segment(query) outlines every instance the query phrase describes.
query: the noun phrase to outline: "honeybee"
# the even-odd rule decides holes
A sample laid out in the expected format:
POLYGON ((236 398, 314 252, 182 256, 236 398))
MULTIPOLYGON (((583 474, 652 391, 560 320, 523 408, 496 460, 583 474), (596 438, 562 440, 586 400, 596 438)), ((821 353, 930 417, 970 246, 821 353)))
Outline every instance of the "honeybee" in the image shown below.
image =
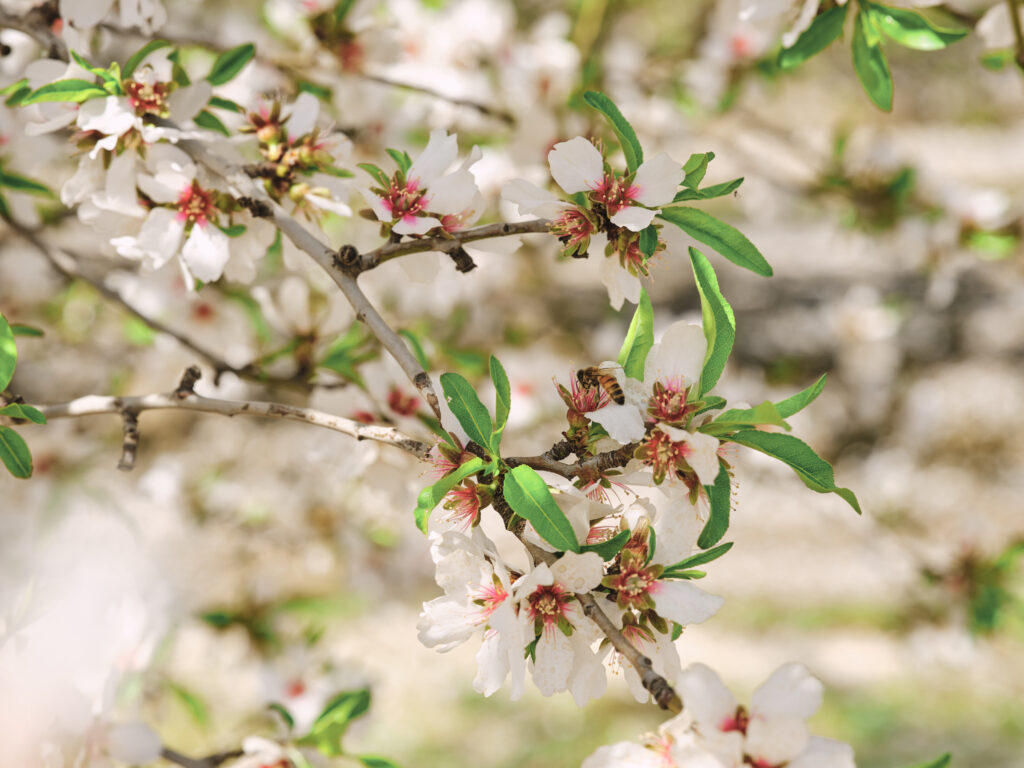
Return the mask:
POLYGON ((603 388, 612 401, 620 405, 625 404, 625 395, 615 376, 615 367, 604 367, 592 366, 577 371, 577 378, 581 386, 586 387, 599 386, 603 388))

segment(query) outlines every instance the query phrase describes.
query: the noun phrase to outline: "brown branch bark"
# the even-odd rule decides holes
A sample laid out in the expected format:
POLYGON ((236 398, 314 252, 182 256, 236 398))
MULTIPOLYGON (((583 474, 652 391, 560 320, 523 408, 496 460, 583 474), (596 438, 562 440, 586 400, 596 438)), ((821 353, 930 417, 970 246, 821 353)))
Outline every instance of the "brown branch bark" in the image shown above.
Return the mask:
POLYGON ((214 768, 231 759, 239 757, 245 754, 240 750, 232 750, 214 754, 201 758, 191 758, 167 747, 162 747, 160 755, 164 760, 186 768, 214 768))

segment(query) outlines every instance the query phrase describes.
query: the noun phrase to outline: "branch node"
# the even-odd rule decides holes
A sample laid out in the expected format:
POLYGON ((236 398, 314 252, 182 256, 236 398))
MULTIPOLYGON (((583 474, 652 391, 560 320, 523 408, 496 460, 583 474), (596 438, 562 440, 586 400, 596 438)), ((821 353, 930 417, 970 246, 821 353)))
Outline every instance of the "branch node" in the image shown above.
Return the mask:
POLYGON ((238 203, 250 212, 255 218, 272 218, 273 212, 270 206, 267 202, 248 196, 242 196, 237 199, 238 203))
POLYGON ((349 244, 345 244, 333 256, 333 267, 354 277, 364 270, 360 254, 356 248, 349 244))
POLYGON ((123 430, 122 453, 117 468, 123 471, 131 471, 135 465, 140 437, 138 425, 138 413, 133 410, 126 409, 122 411, 123 430))
POLYGON ((182 399, 195 394, 194 389, 195 385, 201 377, 202 373, 198 365, 191 365, 184 373, 177 388, 175 389, 174 394, 177 398, 182 399))
POLYGON ((460 244, 454 248, 448 250, 448 254, 454 263, 456 270, 462 273, 467 273, 476 268, 476 264, 466 250, 460 244))

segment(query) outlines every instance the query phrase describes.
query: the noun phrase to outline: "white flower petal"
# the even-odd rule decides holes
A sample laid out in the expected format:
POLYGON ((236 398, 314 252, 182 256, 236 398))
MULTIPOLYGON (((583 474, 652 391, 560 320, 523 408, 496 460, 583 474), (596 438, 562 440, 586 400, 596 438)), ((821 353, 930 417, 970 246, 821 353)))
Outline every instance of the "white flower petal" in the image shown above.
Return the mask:
POLYGON ((315 128, 320 106, 319 99, 311 93, 301 92, 292 106, 286 126, 289 138, 294 139, 310 133, 315 128))
POLYGON ((423 604, 423 610, 417 623, 418 638, 425 647, 435 648, 440 652, 447 652, 467 640, 476 630, 478 625, 476 620, 478 613, 470 608, 466 603, 446 596, 423 604))
POLYGON ((685 581, 665 580, 652 585, 649 591, 655 601, 658 614, 683 626, 704 622, 716 613, 724 602, 723 598, 705 592, 698 587, 685 581))
POLYGON ((644 420, 639 410, 631 404, 622 404, 611 403, 601 409, 583 414, 588 418, 604 427, 612 439, 624 445, 633 442, 643 439, 645 432, 644 420))
POLYGON ((143 765, 154 761, 159 757, 162 746, 160 737, 147 724, 140 722, 115 725, 108 734, 108 748, 111 756, 119 761, 134 765, 143 765))
POLYGON ((428 216, 409 216, 402 219, 394 225, 392 229, 396 233, 406 235, 422 235, 437 227, 443 226, 437 218, 428 216))
POLYGON ((749 722, 746 737, 746 752, 756 759, 770 765, 784 764, 801 753, 809 742, 809 732, 802 718, 794 717, 773 718, 766 720, 754 715, 749 722))
POLYGON ((556 582, 573 592, 582 594, 588 592, 599 584, 603 576, 603 560, 596 552, 587 552, 580 554, 570 551, 565 553, 550 568, 556 582))
POLYGON ((820 737, 811 737, 807 747, 802 753, 788 764, 786 768, 855 768, 853 747, 845 743, 820 737))
POLYGON ((689 666, 680 676, 677 682, 676 689, 683 701, 684 708, 690 712, 703 731, 719 730, 721 725, 735 715, 737 707, 736 699, 713 670, 701 663, 696 663, 689 666))
POLYGON ((562 189, 569 194, 593 189, 602 181, 604 172, 603 159, 598 149, 589 141, 582 137, 576 137, 568 141, 556 144, 548 155, 548 159, 552 176, 562 189))
POLYGON ((717 452, 719 444, 718 438, 699 432, 691 432, 666 425, 659 426, 673 441, 686 443, 688 447, 685 456, 687 463, 693 468, 697 475, 701 485, 712 485, 720 472, 720 466, 717 452))
POLYGON ((808 718, 818 710, 822 703, 824 688, 821 682, 799 663, 791 662, 780 667, 754 692, 751 703, 751 711, 766 717, 792 717, 808 718))
POLYGON ((474 175, 467 170, 460 170, 436 179, 429 187, 426 206, 430 212, 442 214, 460 214, 471 206, 478 191, 474 175))
POLYGON ((408 255, 399 260, 399 265, 411 283, 428 284, 435 280, 441 269, 441 258, 438 253, 430 252, 423 252, 408 255))
POLYGON ((501 196, 506 200, 518 206, 520 215, 534 215, 545 218, 557 218, 570 206, 552 193, 522 179, 515 179, 508 182, 502 187, 501 196))
POLYGON ((407 175, 408 180, 418 180, 421 188, 425 187, 429 188, 441 174, 449 168, 456 159, 458 154, 457 138, 455 134, 448 135, 444 129, 438 129, 431 132, 427 147, 412 164, 407 175))
POLYGON ((702 371, 707 345, 701 326, 680 321, 671 325, 665 332, 660 341, 651 348, 645 363, 644 383, 650 387, 656 381, 668 381, 681 377, 688 387, 696 384, 702 371))
POLYGON ((195 81, 192 85, 176 89, 171 93, 167 100, 168 108, 171 118, 180 124, 192 120, 208 103, 212 94, 212 86, 207 80, 195 81))
POLYGON ((196 278, 204 282, 210 282, 219 278, 230 255, 229 238, 212 224, 200 225, 196 223, 182 250, 182 259, 196 278))
POLYGON ((685 177, 685 173, 679 163, 662 152, 654 157, 647 160, 637 169, 632 185, 638 189, 633 199, 648 207, 658 207, 672 201, 680 185, 685 177))
POLYGON ((617 226, 624 227, 634 232, 638 232, 650 225, 656 215, 657 211, 630 205, 622 209, 610 216, 611 222, 617 226))
POLYGON ((631 274, 621 266, 617 258, 600 255, 600 250, 592 240, 590 250, 600 262, 599 267, 599 276, 609 293, 609 302, 611 307, 616 310, 620 309, 624 301, 628 300, 632 303, 638 303, 641 293, 642 287, 639 277, 631 274))
POLYGON ((638 744, 630 742, 620 742, 607 746, 601 747, 582 762, 581 768, 663 768, 665 763, 659 754, 638 744))
POLYGON ((536 646, 535 660, 532 671, 533 680, 539 691, 546 697, 567 689, 569 675, 573 666, 573 650, 571 640, 556 628, 552 627, 543 632, 536 646))

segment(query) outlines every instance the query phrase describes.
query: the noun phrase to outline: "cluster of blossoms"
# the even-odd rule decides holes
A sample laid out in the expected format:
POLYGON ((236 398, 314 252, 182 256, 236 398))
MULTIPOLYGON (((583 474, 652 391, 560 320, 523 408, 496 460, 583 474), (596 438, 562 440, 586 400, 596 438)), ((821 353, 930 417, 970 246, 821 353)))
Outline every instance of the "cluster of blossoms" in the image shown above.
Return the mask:
POLYGON ((641 245, 641 232, 653 226, 654 218, 662 206, 672 202, 686 174, 681 164, 662 153, 643 163, 634 172, 623 175, 615 172, 592 142, 581 136, 555 145, 548 155, 551 175, 567 196, 575 196, 576 201, 566 201, 526 180, 518 179, 506 184, 502 192, 505 199, 517 205, 521 214, 533 214, 553 219, 551 231, 561 240, 563 256, 586 258, 592 247, 603 248, 606 257, 601 266, 602 279, 608 288, 613 307, 620 308, 624 299, 636 303, 640 294, 640 277, 649 275, 649 258, 665 248, 664 242, 655 234, 656 244, 645 253, 641 245))
POLYGON ((665 723, 642 744, 622 742, 600 748, 583 763, 582 768, 740 768, 854 768, 854 755, 849 745, 833 740, 811 736, 804 721, 821 707, 823 685, 800 664, 790 663, 779 668, 754 692, 749 709, 741 706, 715 673, 703 664, 692 664, 674 680, 681 695, 685 712, 665 723))

